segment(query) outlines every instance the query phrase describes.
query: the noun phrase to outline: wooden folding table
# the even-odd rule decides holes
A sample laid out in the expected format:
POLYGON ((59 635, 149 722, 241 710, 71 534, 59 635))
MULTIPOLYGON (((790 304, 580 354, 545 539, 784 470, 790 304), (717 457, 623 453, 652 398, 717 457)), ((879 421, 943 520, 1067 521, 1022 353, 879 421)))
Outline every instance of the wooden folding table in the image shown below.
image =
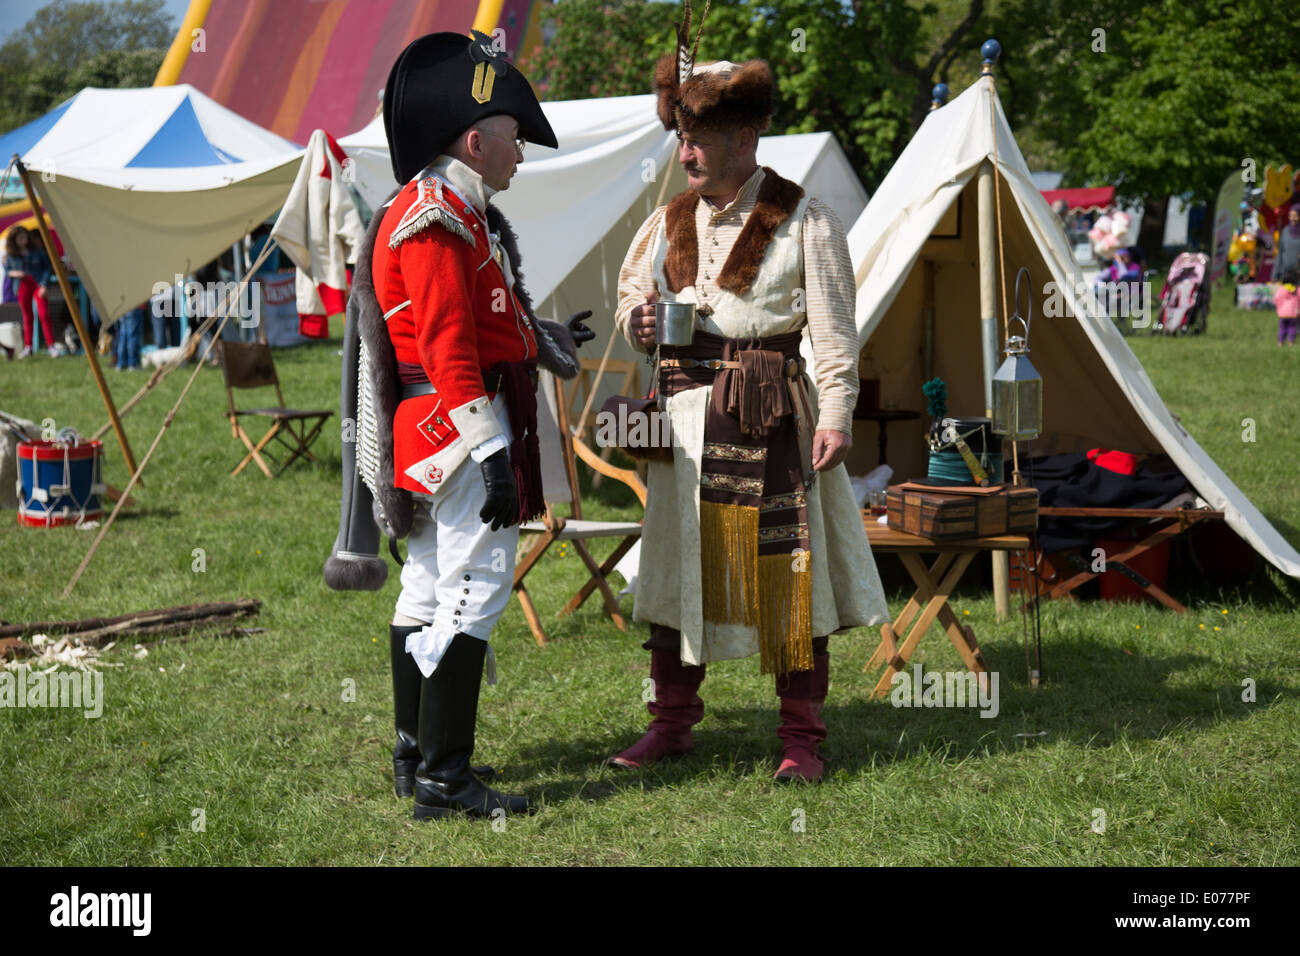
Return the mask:
MULTIPOLYGON (((1152 523, 1149 534, 1115 555, 1106 555, 1103 568, 1120 572, 1153 598, 1177 613, 1186 613, 1186 607, 1132 567, 1131 563, 1156 546, 1181 534, 1199 522, 1209 520, 1224 520, 1224 512, 1208 509, 1140 509, 1118 508, 1041 507, 1038 511, 1040 519, 1057 517, 1150 519, 1152 523), (1158 519, 1165 519, 1164 523, 1156 525, 1158 519)), ((1077 573, 1044 589, 1047 597, 1054 599, 1063 597, 1099 575, 1103 571, 1096 571, 1074 551, 1062 554, 1077 573)), ((1034 601, 1041 597, 1041 593, 1034 596, 1034 601)))
POLYGON ((872 697, 883 697, 891 687, 894 675, 902 671, 925 633, 936 620, 941 624, 968 668, 975 673, 982 686, 986 683, 986 668, 974 633, 970 626, 961 624, 949 604, 949 597, 976 555, 986 552, 1024 550, 1030 545, 1025 535, 1013 534, 971 538, 933 539, 894 530, 878 523, 873 515, 863 514, 869 542, 874 554, 895 553, 916 584, 916 591, 893 622, 882 625, 880 643, 864 669, 870 671, 885 663, 886 669, 873 691, 872 697), (920 553, 938 553, 935 562, 927 567, 920 553))

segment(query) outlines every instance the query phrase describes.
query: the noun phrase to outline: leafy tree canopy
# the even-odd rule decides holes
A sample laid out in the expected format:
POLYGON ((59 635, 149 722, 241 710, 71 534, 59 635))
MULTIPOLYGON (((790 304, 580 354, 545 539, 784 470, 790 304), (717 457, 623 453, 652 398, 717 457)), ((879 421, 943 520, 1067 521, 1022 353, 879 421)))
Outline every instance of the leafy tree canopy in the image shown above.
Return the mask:
MULTIPOLYGON (((932 84, 947 81, 954 97, 978 76, 980 42, 995 35, 1005 50, 997 68, 998 92, 1031 168, 1063 169, 1066 185, 1117 184, 1122 198, 1152 201, 1176 193, 1211 202, 1225 176, 1252 158, 1260 174, 1267 163, 1300 162, 1300 102, 1291 26, 1271 0, 1167 0, 1145 4, 1114 0, 713 0, 699 54, 701 60, 763 58, 771 62, 779 85, 774 134, 826 129, 835 133, 868 189, 874 190, 925 116, 932 84)), ((674 48, 673 24, 681 18, 682 4, 628 0, 559 0, 547 13, 548 47, 523 67, 551 99, 649 93, 654 60, 674 48)))
POLYGON ((42 8, 24 25, 14 31, 0 47, 0 130, 9 131, 38 117, 86 86, 125 88, 151 85, 176 29, 161 0, 122 0, 118 2, 54 2, 42 8))
MULTIPOLYGON (((917 8, 900 2, 853 5, 832 0, 713 0, 698 53, 699 60, 764 58, 772 65, 778 84, 774 134, 827 130, 834 132, 871 189, 881 179, 912 131, 909 120, 916 94, 916 79, 893 68, 892 59, 916 56, 923 13, 917 8)), ((682 18, 682 5, 638 0, 561 0, 546 13, 550 42, 540 55, 520 65, 540 84, 547 99, 568 99, 650 92, 655 60, 676 48, 673 25, 682 18)), ((696 24, 705 4, 694 3, 696 24)))

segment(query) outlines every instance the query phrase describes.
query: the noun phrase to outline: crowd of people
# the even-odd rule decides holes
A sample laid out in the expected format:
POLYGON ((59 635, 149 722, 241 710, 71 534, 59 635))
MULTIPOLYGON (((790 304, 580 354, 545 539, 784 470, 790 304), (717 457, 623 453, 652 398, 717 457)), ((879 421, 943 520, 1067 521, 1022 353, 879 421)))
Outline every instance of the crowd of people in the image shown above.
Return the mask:
MULTIPOLYGON (((111 356, 111 368, 126 371, 142 369, 142 356, 150 350, 181 346, 216 308, 215 295, 206 293, 193 301, 180 285, 174 285, 124 313, 106 329, 94 302, 86 299, 82 315, 92 341, 99 343, 100 354, 111 356)), ((39 232, 15 224, 4 236, 3 304, 16 304, 21 314, 22 350, 0 345, 9 360, 30 358, 45 348, 50 356, 58 359, 71 351, 62 336, 60 309, 51 305, 50 289, 58 289, 52 263, 39 232)), ((206 290, 234 278, 233 255, 228 251, 187 278, 206 290)), ((205 347, 211 335, 205 333, 201 342, 205 347)), ((257 275, 268 271, 265 265, 257 275)))

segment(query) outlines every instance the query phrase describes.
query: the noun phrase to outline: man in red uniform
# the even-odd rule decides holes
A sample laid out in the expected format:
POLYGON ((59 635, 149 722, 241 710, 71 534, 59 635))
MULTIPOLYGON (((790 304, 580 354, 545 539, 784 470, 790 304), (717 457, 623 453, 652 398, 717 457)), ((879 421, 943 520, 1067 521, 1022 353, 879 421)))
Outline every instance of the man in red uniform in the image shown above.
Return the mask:
MULTIPOLYGON (((375 506, 377 523, 393 538, 408 536, 408 554, 390 634, 397 736, 394 764, 397 793, 415 796, 415 818, 530 812, 527 798, 500 794, 478 779, 491 769, 471 767, 479 689, 486 659, 489 682, 496 682, 489 637, 510 596, 519 523, 543 513, 535 393, 537 363, 568 379, 577 373, 576 344, 594 336, 576 315, 567 325, 536 320, 518 277, 518 253, 508 224, 488 200, 511 183, 525 141, 556 147, 555 136, 526 80, 485 37, 443 33, 418 38, 397 58, 384 93, 384 120, 396 180, 405 185, 374 218, 359 256, 354 291, 362 346, 363 390, 367 381, 377 404, 375 506)), ((357 559, 342 534, 334 556, 357 559)), ((358 468, 368 440, 358 429, 358 468)), ((368 587, 374 583, 335 583, 331 586, 368 587)))

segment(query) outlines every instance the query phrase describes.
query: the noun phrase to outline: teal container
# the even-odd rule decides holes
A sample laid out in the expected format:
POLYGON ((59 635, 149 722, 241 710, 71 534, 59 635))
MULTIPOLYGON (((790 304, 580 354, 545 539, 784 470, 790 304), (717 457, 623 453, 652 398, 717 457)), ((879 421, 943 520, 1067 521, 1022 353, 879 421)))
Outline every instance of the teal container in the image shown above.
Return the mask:
MULTIPOLYGON (((975 481, 966 462, 958 450, 952 449, 938 452, 932 452, 929 458, 927 477, 949 485, 974 485, 975 481)), ((982 455, 976 454, 976 458, 985 469, 992 484, 1000 484, 1003 479, 1003 457, 999 451, 982 455)))

